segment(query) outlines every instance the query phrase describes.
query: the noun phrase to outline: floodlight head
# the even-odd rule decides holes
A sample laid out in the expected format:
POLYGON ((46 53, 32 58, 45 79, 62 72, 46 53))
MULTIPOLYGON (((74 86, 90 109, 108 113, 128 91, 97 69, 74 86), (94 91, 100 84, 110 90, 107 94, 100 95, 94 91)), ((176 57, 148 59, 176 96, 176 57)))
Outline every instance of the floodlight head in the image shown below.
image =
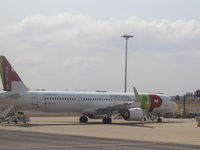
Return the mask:
POLYGON ((123 37, 127 40, 132 37, 133 37, 135 36, 124 34, 126 35, 120 36, 123 37))

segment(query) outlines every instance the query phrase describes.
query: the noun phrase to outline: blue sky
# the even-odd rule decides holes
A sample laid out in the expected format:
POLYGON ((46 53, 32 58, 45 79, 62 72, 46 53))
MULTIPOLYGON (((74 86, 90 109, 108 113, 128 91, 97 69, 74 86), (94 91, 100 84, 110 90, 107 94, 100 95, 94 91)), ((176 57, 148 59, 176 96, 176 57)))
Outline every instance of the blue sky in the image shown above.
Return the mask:
POLYGON ((200 12, 198 6, 200 6, 200 1, 196 0, 145 0, 111 0, 107 1, 101 0, 31 0, 20 0, 16 1, 6 0, 0 0, 0 53, 6 56, 25 83, 29 88, 34 89, 42 88, 52 90, 103 90, 121 92, 124 90, 124 64, 125 40, 119 36, 127 33, 135 36, 129 40, 128 51, 128 81, 127 88, 128 92, 132 92, 132 85, 136 86, 139 92, 162 92, 169 95, 185 94, 185 92, 193 92, 200 87, 199 82, 200 70, 197 68, 200 63, 200 46, 199 42, 200 34, 200 12))

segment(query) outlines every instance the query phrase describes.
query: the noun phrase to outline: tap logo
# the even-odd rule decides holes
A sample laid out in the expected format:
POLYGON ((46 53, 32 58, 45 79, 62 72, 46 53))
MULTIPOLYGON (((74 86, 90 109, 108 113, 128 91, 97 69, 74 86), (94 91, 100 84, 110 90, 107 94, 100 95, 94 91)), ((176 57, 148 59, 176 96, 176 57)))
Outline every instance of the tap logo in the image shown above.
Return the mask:
POLYGON ((140 107, 144 110, 148 110, 146 111, 151 112, 155 109, 153 108, 157 108, 161 106, 162 104, 162 100, 158 95, 150 94, 139 94, 141 98, 142 102, 141 100, 141 105, 140 107))

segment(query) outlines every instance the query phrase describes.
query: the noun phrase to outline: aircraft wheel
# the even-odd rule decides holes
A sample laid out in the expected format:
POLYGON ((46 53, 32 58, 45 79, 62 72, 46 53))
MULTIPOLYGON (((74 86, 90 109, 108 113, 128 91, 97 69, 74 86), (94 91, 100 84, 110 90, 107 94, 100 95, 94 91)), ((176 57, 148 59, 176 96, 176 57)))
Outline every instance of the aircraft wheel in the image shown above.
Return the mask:
POLYGON ((18 122, 18 120, 14 120, 15 124, 19 123, 18 122))
POLYGON ((79 119, 80 123, 87 123, 88 122, 88 118, 85 116, 81 116, 79 119))
POLYGON ((108 117, 104 118, 103 119, 103 124, 111 124, 112 123, 112 119, 108 117))
POLYGON ((162 122, 162 120, 163 119, 159 118, 158 117, 157 122, 162 122))

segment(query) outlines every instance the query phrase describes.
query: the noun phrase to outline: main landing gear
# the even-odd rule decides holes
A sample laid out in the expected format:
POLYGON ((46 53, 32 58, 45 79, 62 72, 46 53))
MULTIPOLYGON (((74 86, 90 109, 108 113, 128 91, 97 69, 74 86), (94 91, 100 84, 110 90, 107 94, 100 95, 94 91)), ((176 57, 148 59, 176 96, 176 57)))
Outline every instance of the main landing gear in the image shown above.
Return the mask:
MULTIPOLYGON (((109 117, 105 117, 104 119, 103 117, 102 123, 105 124, 111 124, 112 123, 112 119, 109 117)), ((80 123, 87 123, 88 122, 88 118, 85 116, 81 116, 79 119, 80 123)))
POLYGON ((85 116, 81 116, 79 119, 80 123, 87 123, 88 122, 88 118, 85 116))
POLYGON ((104 118, 103 119, 103 124, 111 124, 112 123, 112 119, 110 117, 106 117, 104 118))
POLYGON ((155 118, 156 120, 157 118, 157 122, 162 122, 162 117, 161 119, 162 115, 160 114, 153 114, 155 115, 151 114, 147 114, 149 115, 148 118, 150 118, 153 122, 155 118))

